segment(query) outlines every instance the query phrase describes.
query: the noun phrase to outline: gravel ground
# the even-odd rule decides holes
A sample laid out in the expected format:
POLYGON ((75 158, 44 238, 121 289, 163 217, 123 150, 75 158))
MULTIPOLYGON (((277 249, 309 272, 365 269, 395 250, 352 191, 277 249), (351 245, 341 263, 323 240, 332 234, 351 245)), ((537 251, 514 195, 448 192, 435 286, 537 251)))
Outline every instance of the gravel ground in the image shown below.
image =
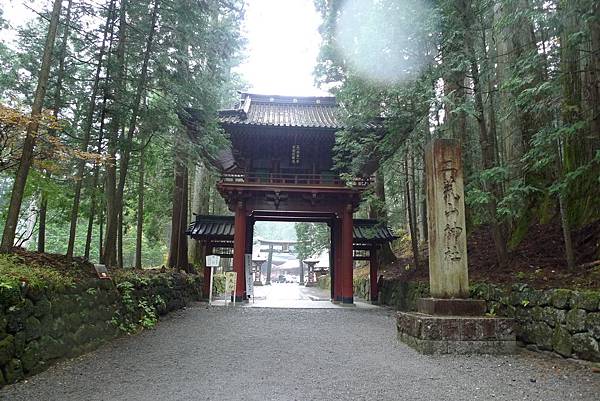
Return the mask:
POLYGON ((136 336, 121 338, 85 356, 59 364, 27 381, 0 389, 0 400, 166 400, 462 400, 600 400, 600 374, 591 372, 591 367, 527 352, 505 357, 479 356, 422 356, 396 340, 395 323, 392 313, 384 309, 282 309, 209 307, 198 303, 161 321, 155 330, 146 331, 136 336))

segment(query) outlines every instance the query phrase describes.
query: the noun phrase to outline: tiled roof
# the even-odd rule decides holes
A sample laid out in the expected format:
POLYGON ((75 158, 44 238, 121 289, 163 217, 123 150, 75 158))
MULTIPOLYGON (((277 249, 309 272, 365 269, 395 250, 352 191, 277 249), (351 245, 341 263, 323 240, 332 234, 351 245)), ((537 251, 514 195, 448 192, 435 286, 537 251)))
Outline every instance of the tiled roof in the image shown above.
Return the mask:
POLYGON ((230 216, 198 215, 195 222, 191 223, 186 232, 191 238, 200 240, 207 239, 222 241, 232 241, 234 233, 234 217, 230 216))
POLYGON ((392 241, 398 238, 389 227, 386 226, 373 219, 353 219, 353 243, 383 243, 392 241))
POLYGON ((340 129, 344 128, 336 115, 338 108, 334 97, 304 97, 270 96, 243 93, 239 107, 229 110, 223 110, 219 112, 220 124, 229 125, 264 126, 340 129))
MULTIPOLYGON (((273 96, 242 93, 240 102, 235 108, 219 111, 219 120, 222 125, 249 126, 293 127, 306 128, 320 128, 340 130, 344 128, 343 124, 338 115, 338 107, 335 97, 307 97, 273 96)), ((382 124, 379 119, 365 125, 364 129, 382 129, 382 124)))
MULTIPOLYGON (((234 216, 214 216, 198 215, 193 223, 191 223, 186 233, 192 238, 198 240, 229 241, 233 241, 234 231, 234 216)), ((383 243, 392 241, 398 238, 389 227, 380 224, 377 220, 369 219, 355 219, 353 222, 353 243, 358 244, 383 243)))

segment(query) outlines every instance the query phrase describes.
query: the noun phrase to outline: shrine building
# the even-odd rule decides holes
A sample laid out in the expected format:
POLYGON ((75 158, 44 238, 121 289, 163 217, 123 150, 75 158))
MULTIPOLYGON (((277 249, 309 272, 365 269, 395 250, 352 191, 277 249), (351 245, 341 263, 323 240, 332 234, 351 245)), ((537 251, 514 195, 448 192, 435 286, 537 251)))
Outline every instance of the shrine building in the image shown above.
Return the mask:
MULTIPOLYGON (((230 255, 225 250, 233 250, 233 269, 238 275, 236 292, 240 301, 246 299, 244 274, 245 268, 245 254, 251 254, 254 222, 259 221, 319 222, 329 224, 331 235, 330 257, 331 301, 347 304, 353 304, 353 260, 369 260, 371 265, 371 299, 377 300, 377 250, 380 245, 396 238, 390 230, 375 220, 354 220, 353 215, 361 201, 361 194, 371 183, 370 174, 355 178, 350 182, 343 181, 333 169, 333 149, 336 131, 344 128, 338 116, 338 106, 334 97, 305 97, 271 96, 243 93, 236 108, 219 111, 219 123, 229 136, 232 146, 220 152, 213 163, 223 174, 216 187, 234 216, 198 216, 186 233, 200 242, 208 254, 230 255)), ((191 111, 192 119, 186 123, 191 136, 198 131, 191 111)), ((378 124, 369 124, 364 130, 381 129, 378 124)))

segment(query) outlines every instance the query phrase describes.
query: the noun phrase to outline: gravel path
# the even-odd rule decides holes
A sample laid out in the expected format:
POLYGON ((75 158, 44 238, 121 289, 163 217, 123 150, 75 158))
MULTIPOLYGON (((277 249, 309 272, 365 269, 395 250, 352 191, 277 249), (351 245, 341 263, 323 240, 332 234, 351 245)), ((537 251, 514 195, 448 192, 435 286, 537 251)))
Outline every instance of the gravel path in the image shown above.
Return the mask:
POLYGON ((117 340, 88 355, 57 365, 27 381, 0 390, 0 400, 166 400, 462 400, 600 400, 600 374, 591 372, 590 368, 555 358, 546 358, 526 352, 507 357, 424 356, 396 341, 394 320, 390 311, 379 309, 282 309, 209 307, 198 304, 162 320, 156 329, 117 340))

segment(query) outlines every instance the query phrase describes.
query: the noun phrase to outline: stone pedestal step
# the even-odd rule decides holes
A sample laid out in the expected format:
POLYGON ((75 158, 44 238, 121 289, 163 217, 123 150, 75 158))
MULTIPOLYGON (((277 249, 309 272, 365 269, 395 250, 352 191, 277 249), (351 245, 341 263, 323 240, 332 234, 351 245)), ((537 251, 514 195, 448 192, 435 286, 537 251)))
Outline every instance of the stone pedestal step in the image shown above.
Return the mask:
POLYGON ((508 354, 514 352, 516 344, 513 319, 478 316, 434 316, 416 312, 398 312, 397 319, 398 339, 424 354, 508 354))

